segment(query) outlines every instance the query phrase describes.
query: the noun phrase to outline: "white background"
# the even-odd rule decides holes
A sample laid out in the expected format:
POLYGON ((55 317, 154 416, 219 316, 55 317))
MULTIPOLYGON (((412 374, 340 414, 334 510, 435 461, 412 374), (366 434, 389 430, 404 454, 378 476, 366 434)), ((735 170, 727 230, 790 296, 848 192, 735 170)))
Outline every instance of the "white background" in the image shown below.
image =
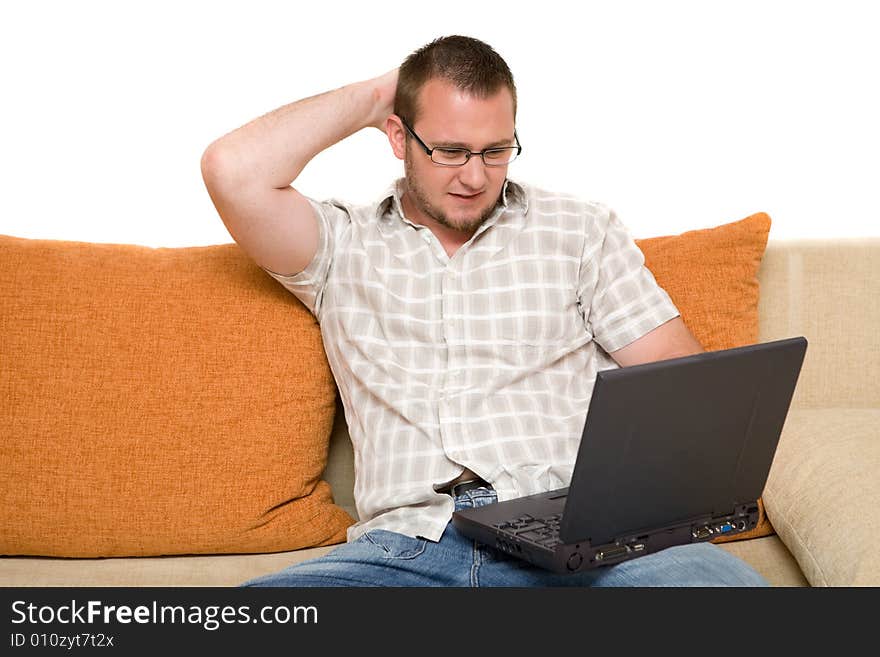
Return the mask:
MULTIPOLYGON (((459 0, 374 2, 103 2, 81 1, 4 3, 0 15, 0 120, 0 233, 19 236, 166 246, 205 245, 231 241, 204 188, 198 163, 205 147, 216 138, 282 104, 383 73, 399 64, 408 53, 439 35, 460 33, 486 40, 506 59, 514 73, 519 95, 518 131, 525 150, 508 175, 614 206, 635 237, 662 235, 734 221, 761 210, 771 215, 771 239, 880 236, 880 126, 880 25, 870 2, 696 1, 535 2, 459 0)), ((371 202, 403 170, 380 131, 368 128, 313 159, 296 183, 299 190, 316 198, 336 197, 371 202)))

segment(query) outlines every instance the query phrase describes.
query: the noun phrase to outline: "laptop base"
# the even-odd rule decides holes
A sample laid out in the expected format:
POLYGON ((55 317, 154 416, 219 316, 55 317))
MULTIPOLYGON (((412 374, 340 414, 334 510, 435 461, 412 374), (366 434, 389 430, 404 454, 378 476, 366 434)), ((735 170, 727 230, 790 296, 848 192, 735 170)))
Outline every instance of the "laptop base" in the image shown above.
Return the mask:
POLYGON ((689 519, 646 533, 634 531, 613 541, 594 546, 587 540, 564 544, 558 536, 558 526, 568 489, 561 489, 477 508, 478 521, 472 520, 468 514, 475 509, 462 509, 453 514, 452 523, 458 530, 484 544, 548 570, 562 574, 571 574, 598 567, 616 564, 678 545, 708 541, 718 537, 743 533, 756 527, 759 516, 757 503, 740 505, 729 513, 689 519), (516 503, 516 517, 508 516, 510 502, 516 503), (497 512, 486 517, 490 508, 497 512), (549 530, 543 531, 541 526, 548 526, 549 530))

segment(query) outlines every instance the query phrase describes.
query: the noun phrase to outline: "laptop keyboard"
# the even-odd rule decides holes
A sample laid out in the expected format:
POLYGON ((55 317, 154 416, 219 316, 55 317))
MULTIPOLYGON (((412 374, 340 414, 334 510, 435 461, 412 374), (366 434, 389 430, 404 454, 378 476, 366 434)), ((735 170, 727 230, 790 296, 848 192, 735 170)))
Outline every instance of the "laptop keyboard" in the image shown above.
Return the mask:
POLYGON ((555 514, 544 517, 534 517, 528 514, 524 514, 515 519, 496 523, 494 527, 501 530, 551 549, 563 542, 559 538, 559 526, 562 514, 555 514))

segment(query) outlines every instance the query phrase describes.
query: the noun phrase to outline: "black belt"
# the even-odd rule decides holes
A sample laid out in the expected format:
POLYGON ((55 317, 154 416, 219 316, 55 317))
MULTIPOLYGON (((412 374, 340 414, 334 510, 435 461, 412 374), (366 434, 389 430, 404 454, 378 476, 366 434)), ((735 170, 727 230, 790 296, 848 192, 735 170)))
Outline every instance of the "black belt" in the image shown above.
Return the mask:
POLYGON ((456 497, 464 493, 469 490, 482 487, 488 489, 492 489, 492 485, 480 478, 478 478, 460 482, 450 487, 446 492, 453 497, 456 497))

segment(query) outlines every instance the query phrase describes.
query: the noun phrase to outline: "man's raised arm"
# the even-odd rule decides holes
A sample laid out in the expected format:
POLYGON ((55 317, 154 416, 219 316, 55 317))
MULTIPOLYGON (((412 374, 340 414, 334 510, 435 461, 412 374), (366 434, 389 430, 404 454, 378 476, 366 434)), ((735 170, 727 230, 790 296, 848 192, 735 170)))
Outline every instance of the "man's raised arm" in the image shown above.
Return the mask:
POLYGON ((201 159, 202 176, 213 203, 233 239, 259 265, 280 274, 295 274, 305 269, 315 255, 318 244, 317 220, 308 199, 290 186, 310 160, 320 152, 365 127, 372 126, 384 131, 387 117, 392 113, 397 81, 397 68, 379 77, 355 83, 283 106, 217 139, 206 148, 201 159))

